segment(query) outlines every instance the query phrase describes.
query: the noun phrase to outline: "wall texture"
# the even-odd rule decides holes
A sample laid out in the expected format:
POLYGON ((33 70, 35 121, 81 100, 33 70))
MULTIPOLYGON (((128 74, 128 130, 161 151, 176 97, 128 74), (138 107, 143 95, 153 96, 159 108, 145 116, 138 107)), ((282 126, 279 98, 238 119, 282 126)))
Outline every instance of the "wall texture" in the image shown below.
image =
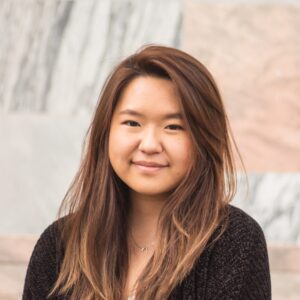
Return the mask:
POLYGON ((300 4, 292 1, 224 1, 170 0, 166 1, 152 0, 142 1, 100 0, 50 0, 0 0, 0 28, 1 32, 0 57, 0 179, 2 196, 0 202, 0 234, 17 233, 39 234, 54 218, 60 203, 78 167, 84 137, 103 82, 111 68, 122 58, 147 43, 158 43, 179 47, 194 55, 212 71, 222 92, 234 134, 249 174, 249 196, 245 197, 245 179, 241 176, 239 190, 234 203, 243 208, 256 218, 264 229, 269 242, 300 244, 300 125, 299 121, 300 103, 300 60, 298 54, 300 50, 300 4))
POLYGON ((249 176, 249 193, 246 198, 245 179, 241 173, 239 190, 235 202, 259 220, 270 242, 300 244, 300 97, 300 37, 299 33, 300 23, 300 1, 207 1, 187 0, 184 5, 182 41, 182 48, 195 56, 206 65, 215 77, 223 95, 234 135, 249 176))
POLYGON ((0 187, 2 196, 0 200, 0 234, 39 234, 54 219, 59 205, 78 167, 83 140, 102 85, 111 68, 124 57, 148 43, 157 43, 179 47, 182 17, 182 5, 181 1, 137 0, 79 0, 75 1, 63 0, 0 0, 0 146, 0 187))

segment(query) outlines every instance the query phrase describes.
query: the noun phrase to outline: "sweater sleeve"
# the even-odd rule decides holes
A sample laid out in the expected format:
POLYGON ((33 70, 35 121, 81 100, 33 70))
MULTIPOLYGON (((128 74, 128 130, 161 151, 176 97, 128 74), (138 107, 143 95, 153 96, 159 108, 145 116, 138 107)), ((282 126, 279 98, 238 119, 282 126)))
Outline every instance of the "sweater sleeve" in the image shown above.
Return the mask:
POLYGON ((37 242, 32 253, 27 270, 23 292, 22 300, 26 300, 41 299, 46 299, 52 287, 55 282, 57 274, 57 243, 58 239, 57 234, 57 221, 44 230, 37 242))
POLYGON ((220 239, 214 246, 210 261, 210 266, 208 274, 207 299, 227 300, 232 299, 236 300, 240 299, 247 300, 271 300, 271 286, 268 255, 265 238, 262 230, 258 223, 245 213, 237 208, 233 207, 232 208, 228 229, 220 239))

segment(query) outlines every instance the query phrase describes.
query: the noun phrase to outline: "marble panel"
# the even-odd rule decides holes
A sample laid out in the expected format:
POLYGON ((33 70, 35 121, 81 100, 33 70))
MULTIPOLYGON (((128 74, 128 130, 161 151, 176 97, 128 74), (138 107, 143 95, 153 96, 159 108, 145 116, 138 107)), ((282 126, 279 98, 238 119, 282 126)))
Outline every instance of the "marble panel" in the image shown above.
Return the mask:
POLYGON ((85 133, 89 125, 87 118, 75 117, 40 115, 15 113, 1 116, 0 127, 0 184, 1 188, 0 211, 0 234, 39 234, 54 220, 59 206, 79 166, 80 155, 85 133))
POLYGON ((27 266, 27 264, 1 264, 0 262, 0 300, 15 300, 22 299, 22 292, 24 284, 27 266))
POLYGON ((297 300, 299 299, 300 291, 300 273, 292 272, 272 272, 271 274, 272 290, 272 299, 275 300, 297 300))
POLYGON ((300 172, 300 103, 299 99, 300 89, 300 37, 299 33, 300 25, 300 1, 274 1, 267 3, 268 1, 225 1, 218 2, 186 0, 184 10, 182 48, 195 56, 206 65, 215 77, 223 95, 235 137, 244 159, 247 170, 251 172, 300 172))
POLYGON ((0 263, 13 264, 27 264, 29 261, 32 252, 37 241, 38 235, 23 235, 17 234, 10 235, 0 235, 0 263))
POLYGON ((244 210, 257 220, 263 229, 269 243, 296 244, 300 245, 300 173, 252 173, 248 175, 248 180, 244 175, 240 174, 238 178, 238 188, 236 196, 233 201, 234 204, 244 210))
POLYGON ((271 271, 292 272, 296 272, 300 273, 300 247, 298 246, 290 246, 292 245, 287 246, 269 243, 268 246, 268 253, 271 270, 271 271))
POLYGON ((102 84, 114 64, 143 45, 149 43, 159 43, 169 45, 178 46, 180 41, 181 15, 181 0, 160 1, 156 0, 87 0, 81 1, 49 0, 0 0, 0 32, 1 36, 0 53, 0 111, 9 112, 26 111, 77 114, 89 114, 95 105, 102 84))

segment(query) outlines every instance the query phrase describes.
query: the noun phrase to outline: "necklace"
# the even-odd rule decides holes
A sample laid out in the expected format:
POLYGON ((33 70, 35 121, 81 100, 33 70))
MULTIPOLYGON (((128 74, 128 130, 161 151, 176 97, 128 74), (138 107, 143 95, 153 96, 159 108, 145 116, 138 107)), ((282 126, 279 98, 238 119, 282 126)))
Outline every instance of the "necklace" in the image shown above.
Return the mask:
POLYGON ((138 244, 135 240, 133 236, 132 232, 130 229, 130 234, 133 242, 140 252, 144 252, 147 251, 145 252, 149 251, 150 248, 154 246, 155 243, 153 241, 150 245, 146 246, 142 246, 138 245, 138 244))

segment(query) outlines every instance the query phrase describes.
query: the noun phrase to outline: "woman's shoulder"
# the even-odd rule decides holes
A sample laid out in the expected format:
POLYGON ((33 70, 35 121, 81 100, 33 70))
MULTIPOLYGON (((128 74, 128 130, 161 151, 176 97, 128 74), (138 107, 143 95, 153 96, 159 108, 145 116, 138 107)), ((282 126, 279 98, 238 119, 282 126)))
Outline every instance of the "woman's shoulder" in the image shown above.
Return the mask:
POLYGON ((211 263, 210 267, 214 269, 223 270, 225 274, 231 270, 238 270, 241 275, 248 267, 248 272, 251 268, 251 273, 253 274, 255 268, 262 269, 267 274, 269 271, 267 246, 264 233, 258 222, 251 216, 241 209, 232 205, 228 205, 228 214, 227 225, 222 235, 208 246, 210 255, 211 263))
POLYGON ((39 249, 41 250, 45 249, 50 250, 56 250, 57 246, 61 243, 61 232, 64 224, 67 218, 68 217, 62 217, 54 221, 44 229, 44 230, 41 234, 36 243, 33 253, 39 249))
POLYGON ((60 232, 66 217, 63 217, 50 224, 42 233, 38 239, 33 249, 27 269, 22 299, 31 299, 32 295, 41 299, 49 292, 50 288, 55 282, 60 265, 61 259, 63 255, 63 251, 60 232))
POLYGON ((213 251, 216 255, 220 252, 229 251, 236 251, 240 248, 248 248, 257 244, 263 248, 266 248, 266 243, 264 233, 259 223, 251 216, 247 213, 241 209, 233 205, 228 205, 227 210, 226 218, 220 224, 212 235, 210 239, 206 248, 206 252, 209 251, 209 252, 213 251))
POLYGON ((222 235, 214 242, 208 246, 207 253, 209 257, 207 265, 207 291, 216 297, 215 299, 271 299, 271 290, 269 265, 267 247, 265 237, 262 228, 255 219, 241 209, 231 205, 228 206, 228 222, 222 235))
POLYGON ((240 239, 244 238, 249 239, 254 238, 259 236, 264 238, 264 234, 262 229, 259 223, 251 216, 247 213, 241 209, 237 207, 232 205, 228 205, 228 225, 226 230, 224 234, 226 238, 226 236, 231 236, 240 239))
POLYGON ((256 244, 264 248, 266 247, 266 243, 264 233, 259 223, 251 216, 247 213, 241 209, 233 205, 228 205, 228 211, 227 218, 221 223, 212 236, 210 242, 208 246, 216 251, 221 248, 222 252, 225 249, 230 250, 230 247, 234 252, 239 248, 243 247, 248 248, 252 245, 253 246, 256 244), (220 229, 224 229, 225 226, 225 231, 220 229), (222 233, 220 236, 220 231, 222 233))
POLYGON ((41 258, 44 262, 47 258, 51 258, 58 262, 61 258, 63 254, 63 246, 62 231, 66 222, 69 218, 69 216, 64 216, 54 221, 46 227, 38 239, 36 243, 32 253, 31 260, 41 258))

